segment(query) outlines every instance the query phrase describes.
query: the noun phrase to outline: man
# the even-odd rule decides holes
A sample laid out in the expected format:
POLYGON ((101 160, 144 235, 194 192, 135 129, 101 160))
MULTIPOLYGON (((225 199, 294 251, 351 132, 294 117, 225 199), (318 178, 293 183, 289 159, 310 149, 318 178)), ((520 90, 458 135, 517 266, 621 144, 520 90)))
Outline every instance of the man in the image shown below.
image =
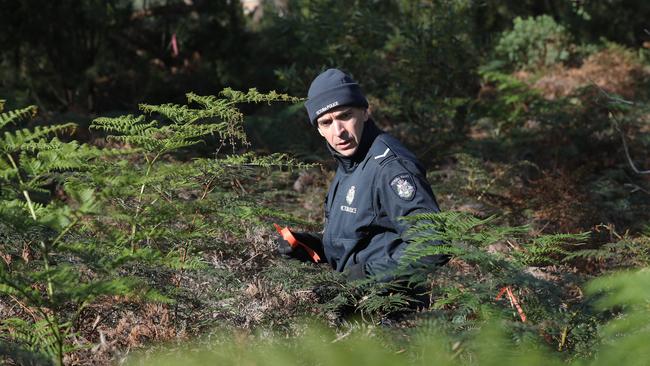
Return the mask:
MULTIPOLYGON (((406 234, 409 224, 398 218, 421 213, 439 211, 434 195, 426 179, 426 173, 413 154, 394 138, 377 128, 368 113, 368 103, 359 86, 350 76, 337 69, 329 69, 316 77, 311 84, 305 105, 311 123, 326 141, 328 148, 338 163, 336 174, 330 186, 325 205, 326 224, 323 236, 305 233, 293 233, 296 239, 315 251, 337 271, 346 272, 349 280, 372 277, 380 281, 387 281, 394 278, 392 271, 396 269, 400 258, 408 244, 406 234)), ((281 241, 279 252, 303 259, 309 257, 305 247, 281 241)), ((444 264, 445 257, 433 258, 433 264, 444 264)))

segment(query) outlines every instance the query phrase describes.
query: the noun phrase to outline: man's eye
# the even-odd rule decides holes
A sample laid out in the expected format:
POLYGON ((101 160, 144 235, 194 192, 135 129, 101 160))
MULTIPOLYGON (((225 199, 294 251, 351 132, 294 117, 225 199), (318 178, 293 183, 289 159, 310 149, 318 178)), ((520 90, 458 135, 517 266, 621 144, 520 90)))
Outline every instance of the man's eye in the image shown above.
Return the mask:
POLYGON ((319 125, 322 127, 326 127, 330 125, 331 123, 331 121, 321 121, 323 122, 319 122, 319 125))

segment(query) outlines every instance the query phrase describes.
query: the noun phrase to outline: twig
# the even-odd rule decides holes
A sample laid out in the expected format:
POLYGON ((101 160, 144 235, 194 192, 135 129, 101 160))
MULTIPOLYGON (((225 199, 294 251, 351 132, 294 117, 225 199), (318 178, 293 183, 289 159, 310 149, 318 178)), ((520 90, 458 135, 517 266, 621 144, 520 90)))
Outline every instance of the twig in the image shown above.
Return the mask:
POLYGON ((639 170, 634 163, 630 155, 628 146, 624 135, 618 123, 618 121, 610 111, 609 116, 612 121, 615 127, 619 134, 620 134, 624 149, 628 162, 631 167, 635 173, 643 175, 650 174, 650 170, 639 170))
POLYGON ((330 343, 334 343, 338 342, 347 337, 352 333, 352 329, 349 329, 347 332, 339 336, 330 343))
POLYGON ((635 184, 627 183, 625 183, 624 186, 630 188, 630 193, 634 193, 638 191, 645 192, 643 193, 650 194, 650 191, 647 190, 635 184))
MULTIPOLYGON (((624 135, 615 116, 609 111, 609 117, 613 122, 615 128, 621 137, 625 153, 629 164, 635 173, 643 175, 650 174, 650 170, 639 170, 634 163, 630 155, 628 146, 624 135)), ((592 84, 596 86, 603 95, 608 99, 612 101, 618 102, 630 105, 634 105, 634 102, 629 101, 618 97, 615 97, 606 92, 603 88, 598 85, 591 79, 589 79, 592 84)))
POLYGON ((566 343, 567 338, 569 330, 569 326, 565 326, 561 334, 561 338, 560 341, 558 345, 558 351, 560 352, 562 351, 564 346, 566 343))
POLYGON ((609 100, 618 102, 630 105, 634 105, 634 102, 626 100, 616 96, 613 96, 606 91, 600 86, 593 80, 593 79, 589 78, 588 79, 593 85, 597 87, 602 94, 609 100))
POLYGON ((234 178, 235 183, 239 186, 238 187, 242 190, 243 194, 248 194, 248 192, 246 190, 237 178, 234 178))
POLYGON ((39 320, 34 312, 27 306, 20 301, 14 296, 10 294, 10 298, 24 310, 31 315, 31 316, 36 323, 39 320))
POLYGON ((255 258, 262 254, 263 253, 258 253, 252 256, 241 264, 240 266, 242 266, 248 263, 255 258))

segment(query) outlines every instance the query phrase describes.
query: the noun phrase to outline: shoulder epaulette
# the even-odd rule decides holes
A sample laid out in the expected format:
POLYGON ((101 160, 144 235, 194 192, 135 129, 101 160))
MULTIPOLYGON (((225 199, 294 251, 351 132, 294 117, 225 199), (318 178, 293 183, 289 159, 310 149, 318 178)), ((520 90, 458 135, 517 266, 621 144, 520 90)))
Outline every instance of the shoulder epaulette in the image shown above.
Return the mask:
POLYGON ((381 140, 381 134, 377 142, 373 146, 370 152, 371 154, 370 160, 380 165, 382 165, 391 158, 397 155, 392 148, 382 139, 381 140))

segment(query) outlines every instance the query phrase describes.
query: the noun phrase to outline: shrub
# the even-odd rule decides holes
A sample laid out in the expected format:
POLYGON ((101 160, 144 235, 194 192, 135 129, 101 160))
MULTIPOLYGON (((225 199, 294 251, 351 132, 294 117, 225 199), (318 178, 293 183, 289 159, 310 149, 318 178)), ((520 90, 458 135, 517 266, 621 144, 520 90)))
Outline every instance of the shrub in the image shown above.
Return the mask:
POLYGON ((536 17, 523 19, 519 17, 514 18, 513 29, 502 34, 495 49, 498 55, 505 57, 516 69, 533 69, 547 67, 567 60, 569 56, 569 36, 566 30, 562 25, 558 24, 548 14, 536 17))
MULTIPOLYGON (((431 145, 432 141, 422 131, 435 131, 436 136, 435 144, 445 143, 458 137, 465 127, 467 96, 472 94, 478 84, 476 69, 479 60, 471 36, 472 24, 471 20, 476 8, 467 0, 403 1, 354 1, 344 7, 331 0, 291 0, 281 15, 270 16, 263 24, 262 53, 277 49, 285 49, 283 62, 276 72, 280 82, 291 94, 304 95, 312 79, 321 71, 330 67, 338 67, 350 73, 362 86, 370 100, 375 118, 382 123, 394 127, 399 125, 400 130, 417 129, 403 135, 413 140, 413 144, 431 145), (425 135, 427 139, 417 139, 425 135)), ((394 134, 399 135, 400 131, 393 129, 394 134)))

